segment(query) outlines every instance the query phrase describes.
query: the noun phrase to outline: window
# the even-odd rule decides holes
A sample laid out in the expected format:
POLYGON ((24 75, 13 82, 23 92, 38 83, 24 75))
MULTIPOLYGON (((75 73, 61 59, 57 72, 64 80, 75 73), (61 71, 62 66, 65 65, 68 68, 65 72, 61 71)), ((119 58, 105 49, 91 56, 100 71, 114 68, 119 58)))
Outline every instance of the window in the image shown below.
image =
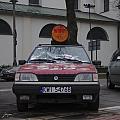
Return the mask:
POLYGON ((109 10, 109 0, 104 0, 104 12, 110 11, 109 10))
POLYGON ((29 4, 38 5, 39 5, 39 0, 29 0, 29 4))
POLYGON ((111 60, 112 61, 116 61, 117 57, 120 56, 120 49, 117 49, 113 54, 111 60))
POLYGON ((78 9, 78 0, 73 0, 75 1, 74 5, 74 9, 78 9))

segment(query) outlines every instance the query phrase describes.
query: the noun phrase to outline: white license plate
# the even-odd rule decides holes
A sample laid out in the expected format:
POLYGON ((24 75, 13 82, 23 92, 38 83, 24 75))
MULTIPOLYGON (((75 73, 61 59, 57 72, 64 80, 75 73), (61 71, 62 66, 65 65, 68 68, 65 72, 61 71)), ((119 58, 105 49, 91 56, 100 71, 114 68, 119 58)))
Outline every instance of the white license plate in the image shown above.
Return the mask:
POLYGON ((41 93, 71 93, 71 87, 41 87, 40 90, 41 93))
POLYGON ((93 98, 93 96, 91 95, 83 95, 83 100, 92 100, 93 98))

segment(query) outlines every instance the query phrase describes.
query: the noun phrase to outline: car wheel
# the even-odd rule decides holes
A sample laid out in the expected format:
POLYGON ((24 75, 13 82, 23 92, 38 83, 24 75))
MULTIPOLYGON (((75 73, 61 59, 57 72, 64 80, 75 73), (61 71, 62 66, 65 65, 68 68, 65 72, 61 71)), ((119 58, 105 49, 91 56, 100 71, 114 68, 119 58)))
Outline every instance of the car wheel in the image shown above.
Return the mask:
POLYGON ((107 88, 112 89, 114 89, 115 85, 115 84, 112 83, 110 79, 110 76, 108 74, 107 79, 107 88))
POLYGON ((98 95, 95 101, 96 102, 89 103, 88 102, 87 107, 89 110, 98 111, 99 107, 99 95, 98 95))
POLYGON ((17 97, 17 108, 19 112, 23 112, 28 111, 28 101, 24 101, 19 99, 21 98, 17 97))

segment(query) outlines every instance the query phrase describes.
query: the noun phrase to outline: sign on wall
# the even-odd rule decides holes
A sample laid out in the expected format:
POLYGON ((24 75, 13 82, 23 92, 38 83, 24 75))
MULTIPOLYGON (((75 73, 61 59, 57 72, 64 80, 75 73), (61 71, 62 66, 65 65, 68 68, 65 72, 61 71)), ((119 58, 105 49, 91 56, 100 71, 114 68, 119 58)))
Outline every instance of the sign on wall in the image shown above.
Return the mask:
POLYGON ((90 40, 92 41, 88 42, 88 49, 89 51, 94 50, 92 51, 96 50, 100 50, 100 41, 98 40, 90 40))

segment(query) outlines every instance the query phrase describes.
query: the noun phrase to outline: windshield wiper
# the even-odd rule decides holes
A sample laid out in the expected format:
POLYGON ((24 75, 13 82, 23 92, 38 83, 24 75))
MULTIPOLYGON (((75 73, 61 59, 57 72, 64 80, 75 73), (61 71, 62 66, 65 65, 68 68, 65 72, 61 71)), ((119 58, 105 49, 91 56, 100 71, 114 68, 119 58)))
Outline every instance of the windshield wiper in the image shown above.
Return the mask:
POLYGON ((33 59, 29 61, 33 62, 37 62, 44 63, 42 62, 52 63, 57 62, 55 60, 51 59, 41 58, 37 58, 39 59, 33 59))
POLYGON ((69 61, 76 63, 82 63, 82 61, 77 59, 65 58, 64 59, 64 60, 69 61))
POLYGON ((59 60, 66 61, 70 62, 69 61, 71 62, 78 63, 85 63, 90 64, 90 62, 88 61, 83 61, 79 59, 75 59, 62 57, 57 57, 59 58, 54 58, 54 60, 59 60))
POLYGON ((82 61, 81 60, 68 58, 62 57, 56 57, 58 58, 54 58, 54 60, 58 60, 67 61, 76 62, 79 63, 77 62, 82 63, 82 61))

